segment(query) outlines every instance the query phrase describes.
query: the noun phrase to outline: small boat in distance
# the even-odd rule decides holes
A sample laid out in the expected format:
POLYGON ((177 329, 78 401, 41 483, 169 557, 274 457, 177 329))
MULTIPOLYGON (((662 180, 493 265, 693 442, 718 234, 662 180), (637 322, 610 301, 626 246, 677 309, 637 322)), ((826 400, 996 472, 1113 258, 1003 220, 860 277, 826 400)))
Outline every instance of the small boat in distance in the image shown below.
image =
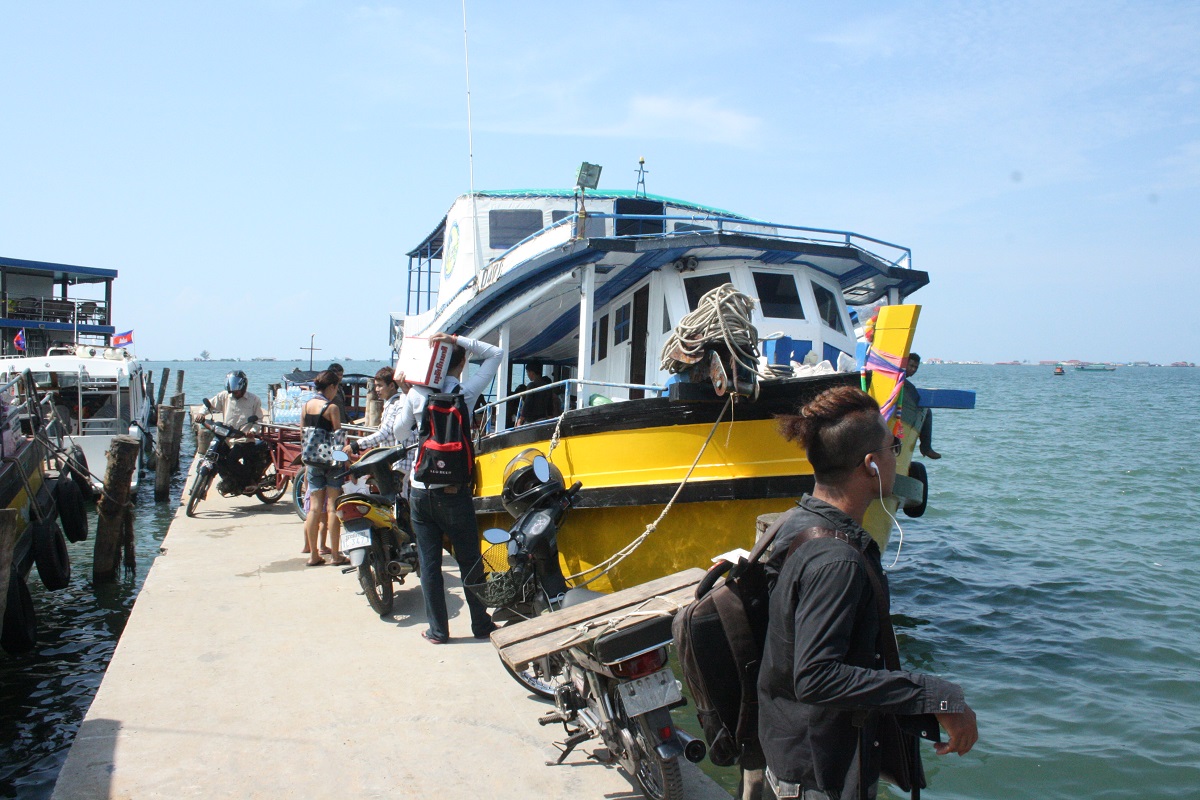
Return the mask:
POLYGON ((1055 366, 1053 374, 1057 376, 1062 376, 1066 374, 1063 365, 1060 364, 1055 366))
POLYGON ((1116 370, 1116 366, 1098 363, 1084 363, 1082 364, 1076 365, 1075 369, 1079 371, 1096 372, 1112 372, 1116 370))

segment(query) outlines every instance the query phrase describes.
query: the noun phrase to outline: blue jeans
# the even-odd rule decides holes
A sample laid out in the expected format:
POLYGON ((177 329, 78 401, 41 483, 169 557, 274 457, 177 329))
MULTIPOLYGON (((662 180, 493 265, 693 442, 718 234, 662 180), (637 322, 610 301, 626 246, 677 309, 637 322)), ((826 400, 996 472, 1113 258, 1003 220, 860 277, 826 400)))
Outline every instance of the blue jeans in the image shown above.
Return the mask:
MULTIPOLYGON (((463 585, 482 582, 483 576, 478 528, 470 490, 463 488, 452 494, 436 489, 431 490, 411 487, 410 513, 421 565, 421 583, 430 636, 441 639, 449 639, 448 616, 443 576, 441 568, 443 536, 450 540, 463 585)), ((479 637, 486 636, 494 627, 485 605, 468 589, 464 592, 471 617, 472 635, 479 637)))

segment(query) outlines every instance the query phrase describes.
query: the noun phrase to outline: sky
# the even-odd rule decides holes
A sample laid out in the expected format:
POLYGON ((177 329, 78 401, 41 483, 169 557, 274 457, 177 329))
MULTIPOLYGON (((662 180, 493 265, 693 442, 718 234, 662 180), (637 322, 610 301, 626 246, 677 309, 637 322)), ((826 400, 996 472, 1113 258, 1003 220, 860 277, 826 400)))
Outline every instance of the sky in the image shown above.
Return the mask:
MULTIPOLYGON (((732 3, 611 0, 601 4, 468 0, 466 7, 475 188, 569 188, 581 160, 604 165, 600 188, 633 189, 638 158, 646 158, 647 190, 778 223, 847 230, 902 244, 932 282, 909 299, 924 306, 914 346, 927 359, 1200 360, 1200 4, 1193 2, 732 3)), ((268 0, 97 3, 63 2, 0 2, 0 248, 2 256, 119 270, 114 302, 115 327, 135 330, 136 352, 147 358, 302 356, 313 337, 322 357, 386 359, 388 312, 404 310, 408 253, 471 186, 462 2, 351 3, 268 0)))

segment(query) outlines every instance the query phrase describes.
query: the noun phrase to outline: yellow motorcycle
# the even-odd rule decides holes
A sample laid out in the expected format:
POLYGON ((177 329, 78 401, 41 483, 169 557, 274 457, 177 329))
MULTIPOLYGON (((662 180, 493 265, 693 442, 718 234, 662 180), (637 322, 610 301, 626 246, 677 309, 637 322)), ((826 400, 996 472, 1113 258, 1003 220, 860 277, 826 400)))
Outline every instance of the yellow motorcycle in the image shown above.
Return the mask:
POLYGON ((373 493, 345 493, 336 501, 336 512, 343 525, 340 548, 351 559, 351 565, 342 572, 357 571, 359 582, 372 608, 381 616, 390 614, 393 607, 393 582, 403 584, 406 576, 412 574, 420 575, 417 549, 411 527, 408 504, 401 494, 403 474, 393 470, 393 465, 405 456, 407 448, 403 446, 374 448, 349 467, 349 473, 355 480, 367 476, 373 493))

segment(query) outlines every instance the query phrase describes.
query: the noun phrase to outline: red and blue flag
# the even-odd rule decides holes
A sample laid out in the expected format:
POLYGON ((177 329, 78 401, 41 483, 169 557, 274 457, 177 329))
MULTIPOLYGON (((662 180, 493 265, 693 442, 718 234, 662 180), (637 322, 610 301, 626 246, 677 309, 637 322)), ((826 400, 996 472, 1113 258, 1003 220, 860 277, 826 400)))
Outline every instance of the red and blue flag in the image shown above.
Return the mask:
POLYGON ((123 346, 132 344, 133 340, 133 330, 131 330, 126 332, 113 335, 111 340, 112 346, 123 346))
POLYGON ((22 351, 26 351, 26 343, 25 330, 21 329, 15 336, 13 342, 17 350, 22 351))

